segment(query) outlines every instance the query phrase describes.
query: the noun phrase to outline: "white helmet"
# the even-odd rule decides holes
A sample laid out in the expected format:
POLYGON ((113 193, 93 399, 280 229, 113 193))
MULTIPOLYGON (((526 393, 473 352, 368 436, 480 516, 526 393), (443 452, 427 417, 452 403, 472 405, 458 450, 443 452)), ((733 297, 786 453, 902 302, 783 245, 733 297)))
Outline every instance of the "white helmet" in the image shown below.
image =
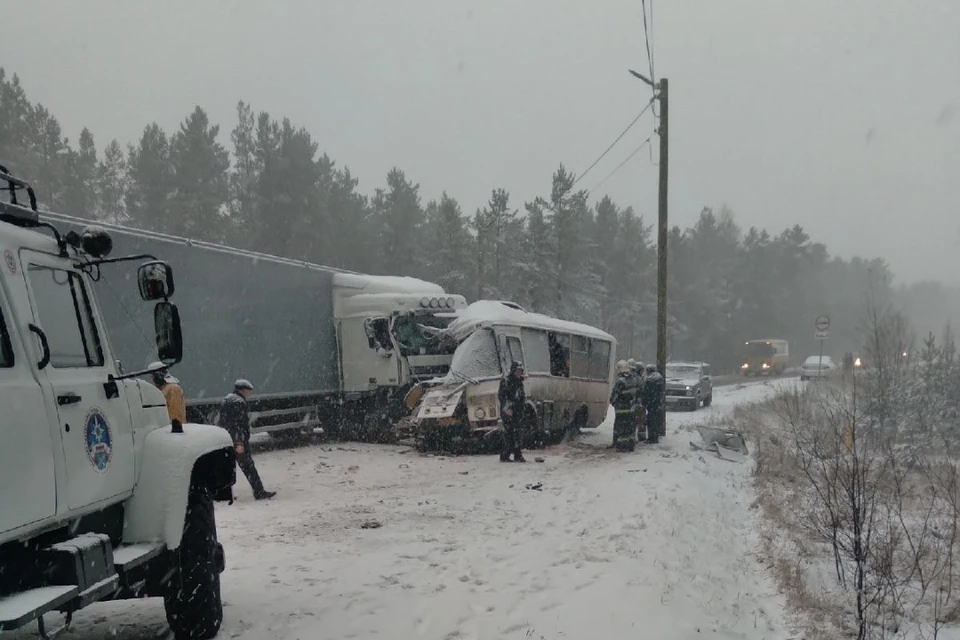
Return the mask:
POLYGON ((616 370, 617 368, 618 373, 624 373, 630 371, 630 367, 627 361, 623 360, 619 360, 616 365, 616 370))

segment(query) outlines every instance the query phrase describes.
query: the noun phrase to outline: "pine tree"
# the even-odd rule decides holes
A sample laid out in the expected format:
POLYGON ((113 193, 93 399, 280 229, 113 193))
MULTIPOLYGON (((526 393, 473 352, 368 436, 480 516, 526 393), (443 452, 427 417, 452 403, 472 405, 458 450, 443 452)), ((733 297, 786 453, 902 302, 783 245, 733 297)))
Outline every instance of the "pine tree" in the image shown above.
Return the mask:
POLYGON ((446 291, 458 292, 466 290, 474 269, 471 257, 470 247, 472 239, 468 230, 467 222, 456 200, 450 197, 444 192, 439 203, 431 202, 427 208, 427 225, 432 242, 428 243, 432 250, 428 255, 428 278, 444 287, 446 291))
POLYGON ((168 228, 167 220, 172 189, 173 169, 170 160, 170 147, 165 133, 155 122, 145 128, 137 147, 128 147, 128 187, 125 200, 127 217, 131 225, 137 228, 161 231, 168 228))
POLYGON ((172 137, 170 145, 170 162, 173 172, 171 180, 172 197, 163 227, 166 232, 174 235, 207 240, 224 240, 224 222, 229 191, 228 181, 229 155, 225 148, 217 141, 219 126, 210 124, 207 114, 198 105, 172 137))
POLYGON ((377 226, 379 230, 379 268, 382 273, 401 275, 421 275, 421 257, 425 248, 422 242, 424 214, 420 205, 419 186, 408 181, 403 171, 394 167, 387 175, 387 189, 378 189, 372 203, 377 226))
POLYGON ((100 217, 100 205, 97 180, 97 171, 98 161, 93 134, 85 127, 80 134, 78 150, 69 152, 68 171, 64 178, 65 184, 65 192, 64 197, 65 211, 80 217, 95 219, 100 217))
POLYGON ((118 224, 124 222, 127 216, 126 212, 125 201, 127 190, 127 168, 126 159, 122 148, 116 140, 112 140, 104 150, 103 157, 97 166, 96 179, 100 203, 99 218, 107 222, 118 224))

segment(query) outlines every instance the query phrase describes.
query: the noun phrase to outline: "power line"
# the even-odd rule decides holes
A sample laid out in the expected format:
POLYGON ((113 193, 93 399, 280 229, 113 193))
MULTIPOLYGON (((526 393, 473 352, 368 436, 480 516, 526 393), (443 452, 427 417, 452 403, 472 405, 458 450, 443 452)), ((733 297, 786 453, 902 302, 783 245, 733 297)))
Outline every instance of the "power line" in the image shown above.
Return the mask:
POLYGON ((617 137, 593 163, 582 173, 575 179, 571 186, 574 186, 596 166, 622 138, 636 123, 648 109, 650 109, 654 102, 654 98, 652 98, 634 119, 617 137))
MULTIPOLYGON (((653 0, 650 0, 650 20, 648 29, 647 15, 646 0, 642 0, 643 19, 644 27, 645 45, 647 54, 651 88, 656 97, 656 82, 653 50, 651 46, 651 34, 653 31, 653 0)), ((655 118, 660 117, 655 108, 654 113, 655 118)))
MULTIPOLYGON (((647 52, 650 75, 650 80, 655 86, 656 80, 654 70, 653 57, 650 44, 650 38, 647 19, 647 15, 646 0, 642 0, 643 19, 646 51, 647 52)), ((651 8, 651 22, 652 24, 653 4, 653 0, 650 0, 651 8)))
POLYGON ((612 171, 607 176, 591 189, 587 192, 588 195, 600 187, 624 166, 638 153, 651 142, 652 136, 651 135, 612 171))

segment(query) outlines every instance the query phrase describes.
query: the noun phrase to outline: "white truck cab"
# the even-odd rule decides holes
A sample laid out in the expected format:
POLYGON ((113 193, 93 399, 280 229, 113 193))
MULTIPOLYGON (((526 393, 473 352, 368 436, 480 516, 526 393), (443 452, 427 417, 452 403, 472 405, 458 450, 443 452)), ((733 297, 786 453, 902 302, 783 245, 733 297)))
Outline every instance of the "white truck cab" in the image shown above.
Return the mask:
POLYGON ((169 266, 151 256, 107 258, 113 243, 107 234, 95 226, 63 236, 38 213, 33 189, 0 166, 0 190, 9 192, 9 202, 0 202, 0 427, 6 445, 0 449, 0 633, 37 621, 41 637, 51 637, 68 628, 74 612, 100 600, 163 596, 170 625, 177 638, 211 638, 217 634, 222 617, 219 577, 224 561, 213 518, 213 499, 227 497, 236 477, 232 443, 227 432, 215 426, 170 424, 162 392, 140 377, 150 372, 119 372, 91 284, 102 269, 116 269, 132 259, 141 262, 137 279, 143 301, 153 301, 158 361, 169 367, 179 362, 182 354, 179 313, 169 299, 175 286, 169 266), (55 630, 46 628, 43 616, 60 612, 64 617, 55 630))

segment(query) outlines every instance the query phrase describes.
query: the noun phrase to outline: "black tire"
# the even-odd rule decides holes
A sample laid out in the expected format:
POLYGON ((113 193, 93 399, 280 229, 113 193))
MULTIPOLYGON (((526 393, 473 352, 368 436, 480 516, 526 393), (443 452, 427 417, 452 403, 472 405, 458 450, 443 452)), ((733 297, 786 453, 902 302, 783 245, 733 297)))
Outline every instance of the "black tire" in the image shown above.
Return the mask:
POLYGON ((180 546, 173 554, 173 575, 167 586, 164 602, 168 623, 177 640, 209 640, 216 636, 221 626, 223 615, 219 572, 222 568, 217 538, 213 499, 206 487, 192 487, 189 494, 183 534, 180 546))
POLYGON ((705 407, 709 407, 712 403, 712 391, 704 398, 703 402, 703 406, 705 407))
POLYGON ((701 402, 701 398, 699 394, 699 393, 695 396, 691 409, 691 411, 695 412, 699 409, 701 402))

